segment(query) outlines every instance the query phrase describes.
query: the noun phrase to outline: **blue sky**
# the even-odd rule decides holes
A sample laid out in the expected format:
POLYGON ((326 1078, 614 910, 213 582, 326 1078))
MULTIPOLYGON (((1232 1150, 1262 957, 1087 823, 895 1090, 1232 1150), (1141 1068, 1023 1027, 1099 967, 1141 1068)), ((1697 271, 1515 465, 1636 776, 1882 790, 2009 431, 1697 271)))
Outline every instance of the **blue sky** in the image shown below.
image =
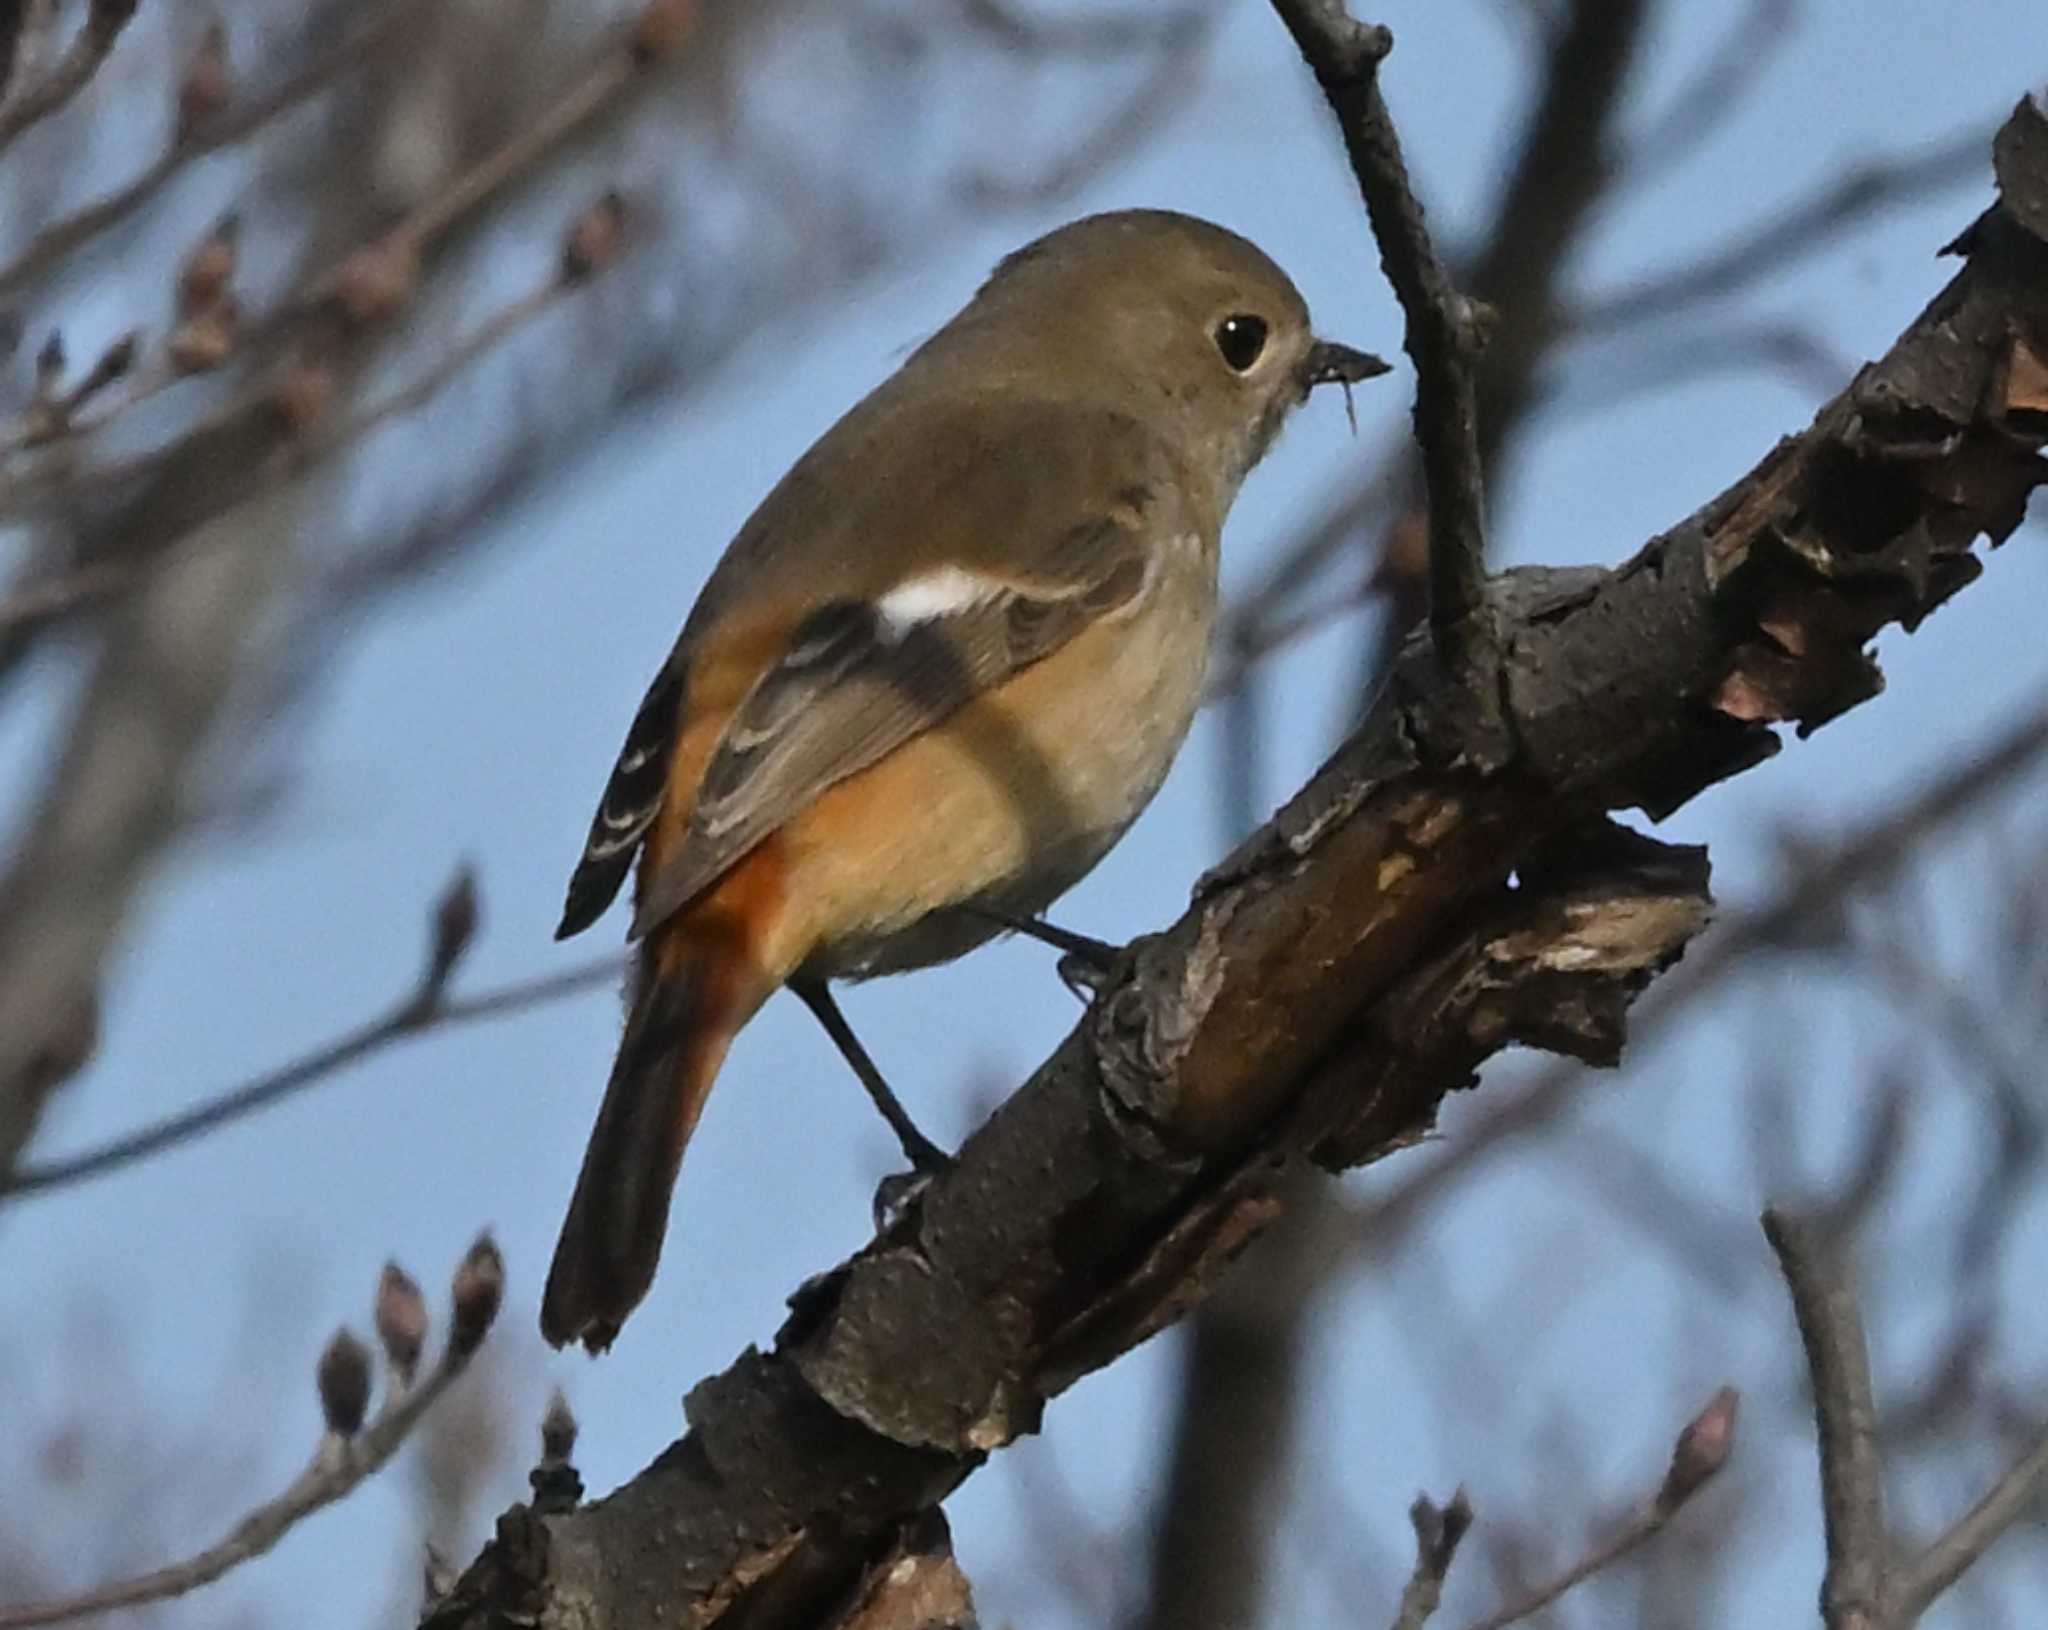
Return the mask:
MULTIPOLYGON (((458 861, 478 868, 485 924, 459 988, 562 968, 620 941, 617 915, 568 948, 550 941, 561 889, 630 713, 718 550, 784 466, 970 291, 998 254, 1073 213, 1140 203, 1200 212, 1254 237, 1297 277, 1325 333, 1394 355, 1400 328, 1325 115, 1268 12, 1233 10, 1189 106, 1132 161, 1052 210, 979 222, 918 263, 757 337, 698 390, 631 421, 561 483, 491 521, 488 547, 360 631, 309 714, 303 775, 281 817, 256 837, 200 846, 161 875, 120 959, 103 1053, 51 1114, 43 1153, 73 1149, 185 1104, 349 1025, 393 998, 417 970, 427 908, 458 861)), ((534 1305, 616 1036, 617 1001, 603 992, 398 1049, 284 1109, 121 1176, 7 1210, 0 1320, 31 1399, 107 1346, 69 1338, 82 1305, 118 1309, 129 1393, 181 1436, 230 1415, 264 1460, 245 1492, 280 1484, 317 1427, 306 1371, 333 1323, 362 1323, 379 1265, 393 1255, 437 1288, 480 1225, 495 1230, 510 1268, 510 1305, 499 1332, 536 1412, 547 1379, 561 1380, 586 1428, 578 1460, 594 1490, 624 1479, 678 1432, 683 1390, 774 1330, 787 1290, 858 1244, 893 1145, 803 1009, 778 997, 736 1046, 685 1167, 660 1282, 610 1358, 540 1355, 534 1305)), ((1791 1348, 1782 1322, 1709 1318, 1655 1256, 1616 1233, 1566 1172, 1534 1160, 1486 1182, 1400 1273, 1348 1295, 1320 1335, 1305 1489, 1340 1480, 1365 1553, 1401 1554, 1412 1491, 1467 1481, 1484 1507, 1497 1460, 1517 1458, 1556 1410, 1617 1398, 1570 1510, 1652 1477, 1670 1430, 1718 1381, 1783 1380, 1791 1348), (1578 1295, 1495 1433, 1443 1431, 1402 1318, 1403 1298, 1450 1296, 1488 1321, 1539 1318, 1555 1290, 1528 1276, 1531 1240, 1573 1241, 1578 1295)), ((1962 6, 1811 4, 1740 113, 1685 165, 1609 207, 1578 274, 1592 288, 1670 263, 1848 163, 1996 118, 2048 63, 2048 16, 2036 0, 1981 0, 1962 6)), ((2048 685, 2048 658, 2025 606, 2044 585, 2038 524, 1917 636, 1884 642, 1889 694, 1668 822, 1671 837, 1714 843, 1717 893, 1732 903, 1769 893, 1782 828, 1872 812, 2048 685)), ((1541 420, 1495 522, 1504 561, 1613 562, 1725 484, 1813 411, 1810 390, 1750 371, 1541 420)), ((852 1020, 934 1136, 957 1141, 993 1089, 1021 1078, 1075 1017, 1043 951, 1014 943, 846 997, 852 1020)), ((1514 6, 1406 2, 1383 13, 1398 35, 1387 86, 1439 228, 1452 238, 1485 215, 1505 161, 1498 132, 1529 91, 1514 6)), ((1985 182, 1896 215, 1770 283, 1740 310, 1798 322, 1850 360, 1878 352, 1950 273, 1932 254, 1990 195, 1985 182)), ((1027 1456, 1055 1456, 1087 1519, 1134 1537, 1161 1475, 1168 1354, 1159 1342, 1059 1402, 1027 1456)), ((1211 719, 1140 826, 1057 913, 1079 929, 1119 938, 1177 915, 1193 877, 1223 849, 1211 719)), ((296 1598, 311 1630, 358 1624, 385 1599, 411 1507, 391 1480, 307 1526, 237 1588, 257 1603, 296 1598)), ((1337 401, 1318 398, 1247 487, 1227 535, 1226 583, 1241 583, 1407 406, 1407 371, 1361 392, 1355 441, 1337 401)), ((1741 1133, 1723 1083, 1756 1039, 1698 1027, 1602 1094, 1655 1102, 1654 1118, 1623 1117, 1655 1152, 1705 1174, 1741 1133)), ((1357 634, 1343 621, 1275 662, 1267 805, 1309 773, 1350 706, 1357 634)), ((952 1503, 957 1541, 994 1621, 1066 1623, 1033 1597, 1034 1541, 1011 1472, 995 1467, 952 1503)), ((1671 6, 1635 108, 1655 109, 1723 23, 1715 8, 1671 6)), ((1793 973, 1802 1045, 1848 1068, 1867 1015, 1793 973)), ((1778 1613, 1808 1610, 1818 1539, 1800 1535, 1752 1585, 1778 1613)), ((236 1510, 234 1492, 164 1519, 171 1550, 212 1539, 236 1510)), ((1789 1522, 1808 1492, 1795 1421, 1775 1421, 1789 1522)), ((1295 1585, 1294 1622, 1354 1622, 1314 1583, 1295 1585)), ((1818 1093, 1812 1131, 1824 1148, 1855 1107, 1818 1093)), ((1128 1537, 1103 1565, 1137 1567, 1128 1537)), ((1742 1218, 1761 1197, 1719 1195, 1742 1218)), ((516 1472, 485 1509, 522 1492, 516 1472)))

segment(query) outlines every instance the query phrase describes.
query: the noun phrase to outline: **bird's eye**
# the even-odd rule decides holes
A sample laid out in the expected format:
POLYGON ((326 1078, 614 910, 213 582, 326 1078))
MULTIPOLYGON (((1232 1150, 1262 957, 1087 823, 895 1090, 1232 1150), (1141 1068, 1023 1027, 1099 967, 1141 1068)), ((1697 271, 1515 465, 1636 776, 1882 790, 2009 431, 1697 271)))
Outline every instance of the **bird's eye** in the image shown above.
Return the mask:
POLYGON ((1264 350, 1268 334, 1268 324, 1261 318, 1248 312, 1226 316, 1217 326, 1214 333, 1215 342, 1225 362, 1236 372, 1243 373, 1252 367, 1264 350))

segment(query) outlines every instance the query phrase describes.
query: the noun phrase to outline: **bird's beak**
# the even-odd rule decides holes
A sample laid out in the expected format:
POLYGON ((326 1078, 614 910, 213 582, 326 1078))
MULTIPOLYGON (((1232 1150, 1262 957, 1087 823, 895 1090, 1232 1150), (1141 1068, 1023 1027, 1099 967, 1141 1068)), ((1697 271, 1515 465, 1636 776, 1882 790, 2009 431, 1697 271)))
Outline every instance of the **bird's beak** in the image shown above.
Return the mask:
POLYGON ((1303 366, 1303 376, 1306 388, 1329 383, 1356 384, 1390 371, 1390 364, 1376 355, 1360 351, 1336 342, 1317 340, 1311 346, 1303 366))

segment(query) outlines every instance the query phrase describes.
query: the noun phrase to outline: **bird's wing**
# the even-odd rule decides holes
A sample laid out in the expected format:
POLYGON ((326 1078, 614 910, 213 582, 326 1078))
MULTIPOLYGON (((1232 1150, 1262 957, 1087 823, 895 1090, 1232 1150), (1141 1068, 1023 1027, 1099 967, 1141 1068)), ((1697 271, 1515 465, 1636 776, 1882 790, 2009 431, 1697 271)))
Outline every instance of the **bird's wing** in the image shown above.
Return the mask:
POLYGON ((997 565, 949 565, 904 577, 879 594, 835 599, 814 609, 736 708, 706 767, 679 851, 644 888, 631 932, 642 935, 684 906, 813 798, 941 721, 968 701, 1060 647, 1089 625, 1131 605, 1147 588, 1157 533, 1131 489, 1121 501, 997 565))
POLYGON ((646 833, 661 808, 672 750, 681 720, 685 681, 685 664, 680 646, 669 658, 649 688, 636 713, 591 824, 584 852, 571 878, 556 939, 578 934, 603 914, 619 890, 646 833))

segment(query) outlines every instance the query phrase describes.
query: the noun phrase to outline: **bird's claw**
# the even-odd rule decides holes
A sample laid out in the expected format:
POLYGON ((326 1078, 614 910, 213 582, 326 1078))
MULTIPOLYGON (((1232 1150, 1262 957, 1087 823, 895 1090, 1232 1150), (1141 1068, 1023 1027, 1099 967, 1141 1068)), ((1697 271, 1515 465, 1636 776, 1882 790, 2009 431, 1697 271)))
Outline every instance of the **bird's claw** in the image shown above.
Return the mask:
POLYGON ((872 1204, 873 1223, 877 1234, 886 1234, 899 1224, 920 1202, 939 1171, 930 1169, 916 1169, 886 1175, 876 1187, 872 1204))

